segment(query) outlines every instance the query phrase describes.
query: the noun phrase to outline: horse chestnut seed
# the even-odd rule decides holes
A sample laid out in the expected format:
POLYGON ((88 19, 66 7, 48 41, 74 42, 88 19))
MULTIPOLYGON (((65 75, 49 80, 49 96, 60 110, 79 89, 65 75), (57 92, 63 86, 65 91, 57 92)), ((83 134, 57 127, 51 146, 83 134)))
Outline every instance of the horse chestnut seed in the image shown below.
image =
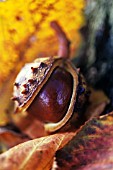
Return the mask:
POLYGON ((62 68, 61 67, 57 67, 53 72, 52 74, 46 83, 40 91, 38 95, 37 95, 32 103, 29 107, 27 111, 31 114, 35 116, 40 120, 44 122, 53 122, 55 123, 59 121, 64 117, 69 105, 72 93, 73 85, 73 79, 70 73, 62 68))

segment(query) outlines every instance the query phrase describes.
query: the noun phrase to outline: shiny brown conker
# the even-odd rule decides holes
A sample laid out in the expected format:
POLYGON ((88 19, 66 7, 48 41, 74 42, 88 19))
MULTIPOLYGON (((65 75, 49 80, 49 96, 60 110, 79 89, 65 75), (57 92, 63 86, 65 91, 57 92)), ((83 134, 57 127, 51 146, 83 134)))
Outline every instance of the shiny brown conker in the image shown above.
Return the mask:
POLYGON ((73 79, 70 73, 64 69, 60 67, 57 67, 53 72, 52 74, 44 86, 39 93, 35 98, 31 105, 29 107, 27 111, 31 114, 35 116, 40 120, 44 122, 55 122, 53 123, 60 121, 64 116, 68 108, 70 100, 72 94, 73 84, 73 79))

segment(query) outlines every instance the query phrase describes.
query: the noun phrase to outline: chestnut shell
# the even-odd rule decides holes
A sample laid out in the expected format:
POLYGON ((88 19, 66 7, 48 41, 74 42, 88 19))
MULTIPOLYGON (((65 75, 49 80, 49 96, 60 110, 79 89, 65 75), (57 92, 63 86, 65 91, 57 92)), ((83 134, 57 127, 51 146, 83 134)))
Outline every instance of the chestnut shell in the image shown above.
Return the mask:
MULTIPOLYGON (((29 106, 32 102, 42 87, 46 82, 51 74, 54 68, 55 63, 57 63, 57 58, 56 60, 50 57, 46 57, 48 58, 39 58, 37 59, 32 63, 25 64, 25 65, 17 76, 17 77, 14 84, 13 99, 15 102, 15 111, 16 113, 21 111, 25 111, 29 106)), ((60 63, 61 59, 58 59, 58 64, 60 63)))
MULTIPOLYGON (((51 132, 53 132, 59 129, 65 125, 70 119, 74 113, 77 98, 79 98, 77 95, 78 86, 79 82, 79 72, 68 59, 61 58, 57 57, 51 58, 52 57, 48 57, 39 59, 41 58, 36 59, 33 63, 26 64, 18 75, 15 81, 14 88, 14 95, 13 99, 15 100, 15 112, 23 112, 27 110, 29 113, 33 113, 36 117, 37 113, 36 114, 37 106, 35 110, 35 105, 37 105, 37 101, 35 104, 35 100, 36 98, 36 101, 38 97, 38 105, 40 105, 38 114, 37 119, 38 119, 44 122, 44 126, 46 131, 51 132), (67 93, 69 93, 64 101, 63 105, 60 108, 60 105, 56 106, 54 109, 55 103, 54 101, 51 108, 49 105, 49 109, 47 115, 45 112, 47 107, 46 106, 44 111, 41 103, 46 104, 44 101, 45 100, 41 101, 42 95, 44 91, 45 94, 44 90, 47 90, 49 95, 52 90, 53 87, 55 87, 55 91, 57 91, 57 87, 55 83, 51 80, 51 78, 55 79, 59 82, 59 86, 62 84, 63 78, 66 83, 65 89, 60 91, 62 91, 64 96, 66 96, 65 91, 68 88, 67 93), (59 71, 62 72, 61 76, 61 80, 59 76, 60 73, 56 74, 54 73, 59 71), (47 89, 45 88, 48 83, 50 78, 50 84, 49 86, 47 85, 47 89), (51 89, 51 86, 52 82, 53 84, 51 89), (56 110, 59 110, 59 112, 56 112, 56 110), (64 75, 63 74, 62 76, 63 72, 65 72, 64 75), (66 73, 66 78, 65 76, 66 73)), ((84 100, 84 95, 82 95, 82 100, 84 100)), ((51 94, 50 97, 52 96, 51 94)))

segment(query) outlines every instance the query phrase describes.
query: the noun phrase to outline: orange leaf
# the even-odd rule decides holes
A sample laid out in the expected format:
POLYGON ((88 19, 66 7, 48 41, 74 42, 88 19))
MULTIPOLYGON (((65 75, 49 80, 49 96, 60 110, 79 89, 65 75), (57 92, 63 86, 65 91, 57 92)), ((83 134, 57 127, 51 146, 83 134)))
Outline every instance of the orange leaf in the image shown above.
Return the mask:
POLYGON ((58 149, 62 147, 73 137, 74 133, 67 133, 63 134, 57 134, 46 137, 44 137, 37 139, 32 140, 21 144, 16 146, 11 149, 0 155, 0 170, 44 170, 48 170, 51 168, 54 158, 55 153, 58 149))

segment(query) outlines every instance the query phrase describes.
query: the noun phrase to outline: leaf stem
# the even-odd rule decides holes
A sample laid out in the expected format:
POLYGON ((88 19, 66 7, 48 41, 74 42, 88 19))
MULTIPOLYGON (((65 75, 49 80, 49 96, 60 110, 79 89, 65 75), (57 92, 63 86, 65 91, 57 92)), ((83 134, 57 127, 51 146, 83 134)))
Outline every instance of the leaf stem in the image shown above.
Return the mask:
POLYGON ((65 33, 62 29, 60 25, 59 25, 57 21, 52 21, 50 24, 51 26, 54 30, 57 36, 59 41, 59 45, 58 56, 60 57, 69 58, 70 54, 70 42, 65 33))

